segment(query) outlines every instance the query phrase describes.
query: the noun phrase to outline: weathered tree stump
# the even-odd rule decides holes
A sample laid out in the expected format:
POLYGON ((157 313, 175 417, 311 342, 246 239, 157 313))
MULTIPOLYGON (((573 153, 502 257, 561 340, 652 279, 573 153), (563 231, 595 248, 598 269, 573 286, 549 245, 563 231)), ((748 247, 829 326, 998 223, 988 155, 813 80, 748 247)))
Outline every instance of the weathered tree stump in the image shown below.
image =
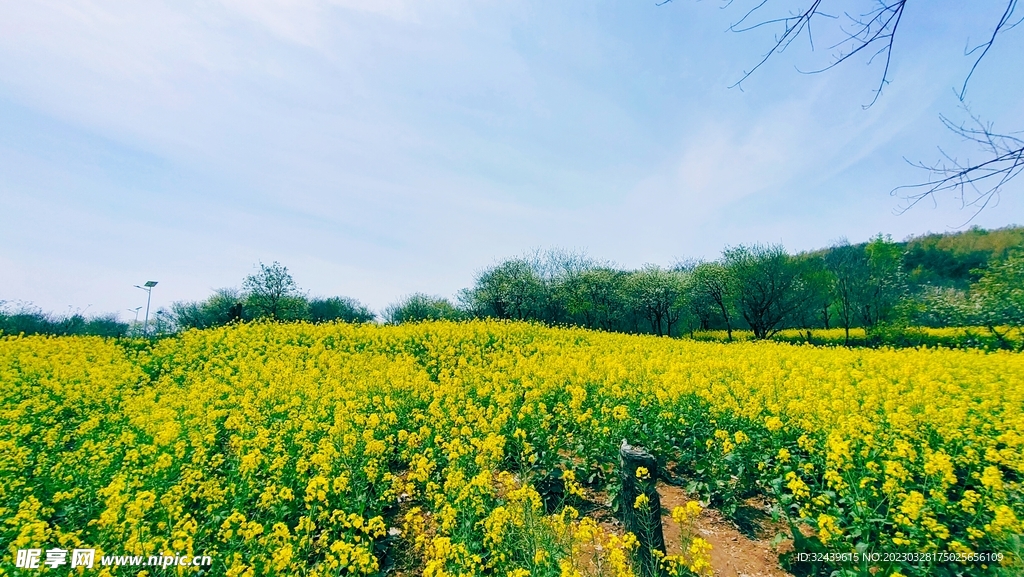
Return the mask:
POLYGON ((622 486, 620 509, 625 527, 637 537, 639 545, 634 555, 642 577, 653 577, 661 574, 659 559, 666 553, 666 549, 661 521, 661 506, 655 483, 657 479, 657 463, 654 457, 643 448, 631 446, 624 438, 620 447, 620 474, 622 486))

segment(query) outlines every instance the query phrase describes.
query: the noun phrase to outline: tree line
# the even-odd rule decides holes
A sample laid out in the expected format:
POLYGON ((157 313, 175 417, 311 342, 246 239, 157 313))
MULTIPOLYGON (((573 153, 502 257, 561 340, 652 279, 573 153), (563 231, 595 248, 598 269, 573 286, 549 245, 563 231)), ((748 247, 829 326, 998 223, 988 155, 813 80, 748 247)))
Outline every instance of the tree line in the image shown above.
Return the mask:
MULTIPOLYGON (((268 265, 261 262, 254 273, 244 279, 241 288, 224 288, 216 290, 209 298, 197 301, 179 301, 157 311, 149 320, 149 335, 168 334, 190 329, 205 329, 232 323, 266 319, 276 321, 304 321, 316 323, 339 321, 356 323, 373 321, 377 317, 367 306, 352 298, 339 296, 329 297, 310 296, 299 288, 286 267, 277 262, 268 265)), ((94 335, 112 337, 143 336, 143 321, 123 322, 112 314, 87 317, 81 311, 59 316, 24 303, 6 303, 0 300, 0 334, 94 335)))
POLYGON ((286 267, 275 261, 271 264, 258 263, 257 272, 246 276, 241 289, 229 288, 218 289, 209 299, 201 301, 181 301, 171 304, 168 319, 172 330, 203 329, 231 323, 263 319, 278 321, 304 321, 316 323, 339 321, 359 323, 373 321, 377 316, 366 306, 352 298, 339 296, 329 297, 310 297, 299 288, 286 267))
POLYGON ((875 327, 895 320, 908 293, 900 247, 887 238, 878 237, 864 246, 838 245, 823 254, 790 255, 781 245, 754 244, 727 248, 718 260, 681 262, 667 268, 650 264, 635 270, 627 270, 593 260, 579 253, 557 251, 506 260, 479 273, 473 287, 461 291, 456 308, 468 316, 545 322, 612 331, 677 336, 715 329, 725 330, 731 341, 733 329, 749 329, 757 339, 766 339, 787 328, 875 327))
POLYGON ((1024 229, 1017 228, 994 232, 975 229, 961 235, 954 248, 983 244, 984 250, 935 250, 935 241, 951 235, 932 235, 901 244, 882 234, 859 246, 843 241, 823 250, 791 255, 780 245, 758 244, 726 248, 717 260, 680 262, 668 267, 649 265, 630 271, 576 252, 556 250, 507 259, 478 273, 472 287, 462 290, 454 301, 418 294, 388 306, 384 321, 394 323, 433 319, 490 318, 535 321, 555 325, 571 325, 610 331, 675 336, 693 335, 696 331, 723 330, 731 341, 734 329, 750 330, 756 339, 768 339, 785 329, 843 329, 847 345, 853 328, 864 328, 868 333, 912 326, 980 326, 1009 347, 1008 333, 1024 327, 1024 229))
POLYGON ((89 335, 112 337, 122 337, 128 335, 130 328, 129 324, 119 320, 115 314, 88 316, 82 311, 70 311, 64 314, 46 312, 28 303, 0 301, 0 335, 41 334, 60 336, 89 335))
MULTIPOLYGON (((572 251, 550 250, 507 259, 478 272, 471 286, 459 292, 454 299, 417 293, 390 304, 378 315, 354 298, 311 296, 299 288, 285 265, 260 263, 238 288, 221 288, 202 301, 178 301, 149 319, 154 335, 256 320, 323 322, 383 322, 391 324, 444 319, 494 318, 586 327, 600 330, 676 337, 720 329, 732 341, 734 330, 749 330, 756 339, 769 339, 786 329, 843 329, 848 345, 851 329, 862 328, 870 332, 913 326, 982 326, 1010 349, 1010 334, 1024 326, 1024 227, 988 231, 976 229, 950 235, 928 235, 900 243, 881 235, 857 246, 844 241, 818 251, 790 254, 781 245, 757 244, 725 248, 717 260, 681 261, 667 267, 650 265, 631 270, 572 251)), ((123 323, 111 315, 88 318, 79 313, 60 317, 22 306, 17 311, 0 303, 0 330, 4 334, 100 334, 106 336, 140 335, 138 323, 123 323)))

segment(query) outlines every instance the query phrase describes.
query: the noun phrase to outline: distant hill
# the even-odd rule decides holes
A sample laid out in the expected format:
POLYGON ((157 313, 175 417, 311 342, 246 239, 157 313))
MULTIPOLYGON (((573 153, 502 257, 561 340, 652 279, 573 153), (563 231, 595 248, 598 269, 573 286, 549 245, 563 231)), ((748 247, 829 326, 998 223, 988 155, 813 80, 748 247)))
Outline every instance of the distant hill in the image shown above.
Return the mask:
MULTIPOLYGON (((905 248, 904 266, 911 289, 927 286, 949 287, 964 290, 981 276, 970 271, 985 269, 992 262, 1005 258, 1012 249, 1024 249, 1024 226, 1012 225, 1002 228, 989 230, 978 227, 963 231, 944 233, 931 233, 907 238, 897 244, 905 248)), ((830 253, 831 247, 800 253, 806 257, 820 257, 830 253)), ((853 246, 866 247, 867 241, 853 246)))
POLYGON ((905 269, 912 285, 927 285, 951 287, 964 289, 979 277, 970 271, 986 268, 991 261, 1004 258, 1011 249, 1024 247, 1024 226, 1011 226, 999 229, 987 230, 976 227, 961 232, 925 235, 906 239, 902 244, 906 248, 905 269))

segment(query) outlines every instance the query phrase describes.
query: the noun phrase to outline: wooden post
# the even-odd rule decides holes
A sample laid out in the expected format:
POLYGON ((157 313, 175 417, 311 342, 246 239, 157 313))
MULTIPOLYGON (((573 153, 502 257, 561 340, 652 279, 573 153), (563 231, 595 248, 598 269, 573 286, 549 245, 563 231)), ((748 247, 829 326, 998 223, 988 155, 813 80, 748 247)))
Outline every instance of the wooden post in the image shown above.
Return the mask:
POLYGON ((661 510, 660 499, 655 486, 658 474, 656 459, 643 448, 631 446, 624 438, 620 447, 620 475, 622 487, 620 508, 626 529, 637 537, 639 545, 634 556, 638 563, 641 577, 652 577, 662 574, 659 561, 666 551, 661 519, 661 510), (640 507, 635 506, 642 494, 648 502, 640 507), (636 474, 641 468, 640 475, 636 474), (660 556, 654 552, 660 552, 660 556))

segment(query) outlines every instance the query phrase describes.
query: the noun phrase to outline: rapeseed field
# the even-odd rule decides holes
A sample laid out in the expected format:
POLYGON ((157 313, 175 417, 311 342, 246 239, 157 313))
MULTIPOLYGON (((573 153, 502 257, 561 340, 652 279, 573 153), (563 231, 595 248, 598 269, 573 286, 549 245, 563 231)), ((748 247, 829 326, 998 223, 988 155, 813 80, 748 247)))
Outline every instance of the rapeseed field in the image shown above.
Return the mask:
MULTIPOLYGON (((228 576, 378 574, 392 571, 429 575, 632 575, 637 540, 585 515, 587 497, 615 493, 620 441, 649 448, 669 476, 682 482, 706 504, 731 516, 753 495, 768 496, 779 519, 810 535, 799 545, 827 560, 806 570, 868 575, 1019 574, 1024 500, 1024 356, 1007 352, 937 349, 843 349, 764 342, 715 343, 484 321, 379 327, 374 325, 245 324, 186 333, 153 342, 79 337, 2 337, 0 341, 0 574, 203 574, 228 576), (16 569, 12 561, 20 549, 94 547, 99 555, 207 555, 213 566, 145 570, 107 567, 16 569), (886 554, 850 562, 825 558, 828 553, 886 554), (1001 552, 1001 561, 971 561, 973 554, 1001 552)), ((682 551, 662 562, 675 574, 708 574, 707 544, 693 534, 682 551)), ((685 525, 696 512, 680 508, 672 517, 685 525)))

